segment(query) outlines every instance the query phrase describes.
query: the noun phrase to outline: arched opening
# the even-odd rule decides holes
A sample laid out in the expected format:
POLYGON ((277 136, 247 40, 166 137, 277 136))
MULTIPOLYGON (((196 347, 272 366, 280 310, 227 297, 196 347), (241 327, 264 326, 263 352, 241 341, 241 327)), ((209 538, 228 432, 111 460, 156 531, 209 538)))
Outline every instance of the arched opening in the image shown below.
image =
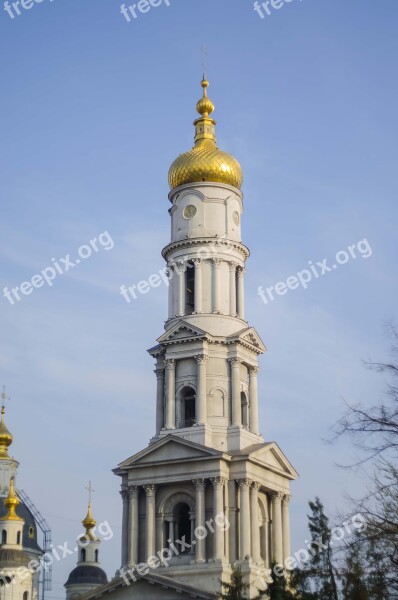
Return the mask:
POLYGON ((99 556, 99 552, 97 548, 95 551, 95 562, 98 562, 99 556))
POLYGON ((17 533, 17 544, 20 545, 21 543, 21 533, 19 530, 17 533))
POLYGON ((7 532, 6 530, 2 530, 2 544, 6 544, 7 542, 7 532))
MULTIPOLYGON (((180 503, 176 505, 174 510, 175 520, 175 528, 176 540, 184 541, 188 544, 191 544, 191 530, 190 507, 185 503, 180 503)), ((189 552, 189 549, 182 547, 183 554, 189 552)))
POLYGON ((23 600, 29 600, 29 592, 27 591, 26 590, 23 594, 23 600))
POLYGON ((86 562, 86 551, 85 549, 81 549, 80 558, 81 562, 86 562))
POLYGON ((242 425, 245 429, 249 427, 249 409, 248 400, 246 395, 244 391, 241 394, 241 413, 242 425))
POLYGON ((189 315, 193 313, 195 309, 195 268, 193 264, 188 262, 186 272, 186 305, 185 314, 189 315))
POLYGON ((182 390, 181 395, 182 422, 183 427, 192 427, 196 422, 196 394, 192 387, 187 387, 182 390))

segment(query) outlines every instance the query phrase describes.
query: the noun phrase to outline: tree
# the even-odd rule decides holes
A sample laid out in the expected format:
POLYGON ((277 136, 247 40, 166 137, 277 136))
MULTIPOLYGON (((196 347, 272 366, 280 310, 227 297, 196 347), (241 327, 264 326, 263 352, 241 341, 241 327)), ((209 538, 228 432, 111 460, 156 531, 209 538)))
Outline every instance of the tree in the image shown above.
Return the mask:
POLYGON ((231 579, 230 583, 221 582, 223 588, 223 592, 218 596, 222 600, 245 600, 246 596, 243 595, 245 591, 249 586, 243 582, 243 578, 242 573, 240 568, 234 568, 232 572, 231 579))
POLYGON ((343 579, 343 594, 344 600, 369 600, 369 594, 366 582, 366 563, 362 545, 361 542, 360 535, 359 533, 347 548, 345 560, 343 579))
MULTIPOLYGON (((273 575, 272 577, 272 581, 269 585, 267 591, 269 600, 295 600, 296 596, 295 597, 291 591, 288 579, 287 579, 285 570, 280 566, 273 563, 271 571, 273 575)), ((256 600, 260 600, 263 596, 260 595, 256 600)))

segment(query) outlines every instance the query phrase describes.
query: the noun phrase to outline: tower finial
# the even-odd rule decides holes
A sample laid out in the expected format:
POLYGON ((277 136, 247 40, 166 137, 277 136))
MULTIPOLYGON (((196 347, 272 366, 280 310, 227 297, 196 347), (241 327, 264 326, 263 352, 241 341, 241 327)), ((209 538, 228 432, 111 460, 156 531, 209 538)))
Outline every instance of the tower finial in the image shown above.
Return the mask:
POLYGON ((8 496, 3 502, 8 511, 7 515, 3 518, 6 520, 20 521, 24 519, 21 519, 16 513, 16 509, 19 505, 20 501, 15 491, 15 479, 12 475, 10 482, 9 492, 8 496))
POLYGON ((9 458, 8 453, 8 448, 12 443, 13 439, 12 435, 8 430, 5 424, 5 406, 6 400, 10 400, 7 396, 5 386, 3 386, 3 390, 1 395, 2 399, 1 413, 0 428, 0 458, 9 458))
POLYGON ((203 81, 207 80, 206 79, 206 62, 207 48, 205 43, 203 46, 203 81))
POLYGON ((95 539, 95 535, 93 531, 96 524, 96 522, 92 515, 92 495, 95 490, 93 489, 91 481, 90 481, 88 486, 85 488, 89 494, 88 509, 87 514, 85 518, 82 523, 86 530, 86 536, 91 540, 95 539))

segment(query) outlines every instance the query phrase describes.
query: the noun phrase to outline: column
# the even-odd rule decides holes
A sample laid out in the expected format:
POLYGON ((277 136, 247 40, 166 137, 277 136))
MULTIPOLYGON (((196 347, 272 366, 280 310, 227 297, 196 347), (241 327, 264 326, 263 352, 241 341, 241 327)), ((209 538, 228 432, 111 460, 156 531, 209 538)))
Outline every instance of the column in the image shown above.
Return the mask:
POLYGON ((229 533, 228 537, 229 545, 229 561, 232 565, 238 558, 237 543, 237 491, 235 479, 228 482, 228 498, 229 506, 228 517, 230 525, 229 533))
POLYGON ((237 304, 236 299, 237 301, 236 290, 236 272, 237 264, 233 262, 229 262, 230 285, 230 316, 235 317, 237 316, 237 304))
POLYGON ((239 526, 240 548, 240 560, 244 560, 251 555, 251 546, 250 503, 250 489, 251 481, 247 479, 241 479, 237 481, 240 488, 240 503, 239 526))
POLYGON ((185 279, 186 279, 185 274, 186 267, 184 261, 179 261, 175 264, 177 265, 178 279, 178 303, 177 316, 184 316, 185 312, 186 286, 185 279))
POLYGON ((166 388, 167 392, 166 399, 166 429, 175 429, 175 387, 175 359, 166 359, 166 388))
POLYGON ((129 496, 128 489, 122 489, 120 493, 122 498, 123 505, 122 520, 122 552, 121 550, 122 567, 127 566, 129 562, 128 549, 129 525, 129 496))
POLYGON ((220 273, 221 259, 217 258, 213 258, 213 313, 219 314, 221 312, 220 307, 220 273))
POLYGON ((173 269, 174 265, 170 265, 167 270, 166 273, 168 277, 169 291, 169 307, 168 315, 169 319, 173 318, 174 317, 176 312, 174 306, 174 284, 173 280, 175 276, 175 272, 173 269))
POLYGON ((203 312, 203 298, 202 275, 202 263, 201 259, 194 259, 193 262, 195 270, 195 290, 194 294, 195 298, 195 309, 194 314, 199 314, 203 312))
POLYGON ((128 486, 129 502, 129 534, 128 557, 128 564, 131 566, 137 564, 138 560, 139 536, 139 506, 138 502, 139 496, 139 488, 136 486, 128 486))
POLYGON ((156 517, 155 500, 155 487, 152 483, 147 485, 143 486, 145 490, 146 494, 146 553, 145 560, 147 560, 155 554, 156 517))
POLYGON ((171 518, 168 523, 169 523, 168 540, 169 544, 174 543, 175 539, 175 522, 173 518, 171 518))
POLYGON ((290 538, 290 526, 289 509, 289 505, 291 498, 289 494, 283 496, 282 501, 282 519, 283 541, 283 557, 284 561, 291 556, 290 538))
POLYGON ((283 551, 282 528, 282 510, 281 503, 283 494, 280 492, 274 492, 272 495, 272 546, 271 561, 273 561, 280 565, 283 564, 283 551))
POLYGON ((165 548, 165 527, 164 514, 160 514, 156 515, 156 543, 155 552, 158 552, 165 548))
MULTIPOLYGON (((224 503, 223 492, 226 481, 224 477, 215 477, 211 479, 214 491, 213 506, 213 518, 216 519, 217 515, 224 515, 224 503)), ((214 548, 213 559, 215 561, 225 561, 224 546, 224 531, 219 526, 215 525, 213 550, 214 548)))
POLYGON ((154 371, 156 375, 157 379, 157 390, 156 413, 156 434, 159 434, 165 425, 164 420, 164 377, 165 373, 163 367, 154 371))
POLYGON ((196 509, 195 520, 195 530, 198 530, 196 537, 194 537, 196 543, 195 550, 195 563, 204 563, 206 560, 206 538, 202 539, 206 532, 205 523, 205 489, 206 485, 204 479, 197 479, 192 481, 195 487, 196 496, 195 511, 196 509))
POLYGON ((264 542, 265 556, 265 566, 269 568, 271 566, 270 545, 270 521, 268 517, 266 517, 264 523, 264 532, 265 538, 264 542))
POLYGON ((260 531, 259 520, 259 511, 258 496, 260 485, 258 482, 253 482, 250 491, 251 513, 251 555, 255 563, 261 563, 260 531))
POLYGON ((251 367, 249 370, 249 395, 250 417, 250 431, 258 435, 259 433, 259 426, 258 403, 258 387, 257 378, 259 370, 257 367, 251 367))
POLYGON ((207 402, 207 390, 206 363, 208 359, 208 355, 196 355, 195 358, 197 365, 197 382, 196 405, 196 420, 197 424, 203 424, 206 422, 207 402))
POLYGON ((231 367, 231 376, 232 398, 232 426, 242 426, 242 421, 240 389, 240 360, 236 358, 233 358, 229 360, 231 367))
POLYGON ((245 314, 244 305, 244 277, 245 269, 242 267, 238 267, 237 272, 237 284, 238 288, 237 292, 238 306, 237 308, 238 312, 238 316, 244 321, 244 312, 245 314))

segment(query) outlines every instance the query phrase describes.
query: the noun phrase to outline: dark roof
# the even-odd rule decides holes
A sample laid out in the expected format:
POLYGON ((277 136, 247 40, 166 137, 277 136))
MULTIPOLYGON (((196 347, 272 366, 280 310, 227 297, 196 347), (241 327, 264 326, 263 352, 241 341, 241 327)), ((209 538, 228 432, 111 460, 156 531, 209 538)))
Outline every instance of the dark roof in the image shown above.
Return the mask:
POLYGON ((0 549, 0 568, 11 567, 16 568, 22 566, 27 566, 30 560, 30 558, 27 553, 22 550, 6 549, 0 549))
MULTIPOLYGON (((22 518, 25 522, 23 529, 23 534, 22 538, 23 544, 23 548, 27 550, 34 550, 42 553, 42 550, 38 544, 37 535, 37 525, 35 520, 32 514, 25 504, 21 501, 16 510, 17 515, 22 518), (29 533, 31 528, 33 528, 33 533, 30 537, 29 533)), ((7 510, 2 501, 0 499, 0 519, 7 514, 7 510)))
POLYGON ((69 576, 65 586, 76 584, 87 584, 100 585, 105 584, 108 582, 106 573, 98 566, 88 565, 81 565, 73 569, 69 576))

